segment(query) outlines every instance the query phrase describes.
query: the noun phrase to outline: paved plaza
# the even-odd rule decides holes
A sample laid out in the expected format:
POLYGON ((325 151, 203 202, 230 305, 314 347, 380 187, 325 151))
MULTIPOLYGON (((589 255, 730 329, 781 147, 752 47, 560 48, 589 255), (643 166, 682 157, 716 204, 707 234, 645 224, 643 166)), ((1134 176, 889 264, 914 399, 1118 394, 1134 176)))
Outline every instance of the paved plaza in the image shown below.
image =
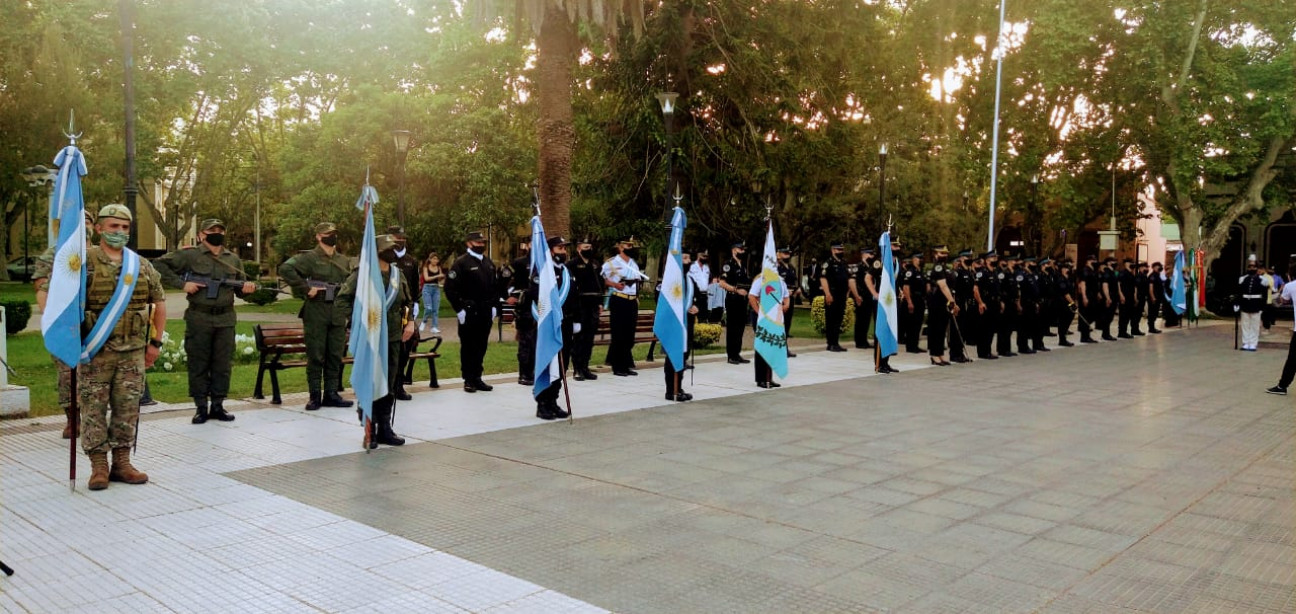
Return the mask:
POLYGON ((982 612, 1296 612, 1296 427, 1292 398, 1263 394, 1275 381, 1286 351, 1232 352, 1232 326, 1216 326, 951 368, 927 367, 925 355, 900 355, 898 376, 871 375, 871 353, 801 351, 783 388, 764 392, 752 386, 752 369, 711 358, 698 362, 691 404, 665 403, 660 370, 572 385, 575 422, 539 423, 527 389, 499 378, 492 393, 466 395, 449 383, 398 405, 396 427, 411 444, 365 454, 353 410, 243 404, 234 423, 190 424, 188 412, 151 413, 142 424, 137 465, 151 475, 151 484, 87 492, 85 457, 76 494, 67 490, 67 447, 54 420, 0 425, 0 558, 18 572, 0 580, 0 610, 20 612, 982 612))

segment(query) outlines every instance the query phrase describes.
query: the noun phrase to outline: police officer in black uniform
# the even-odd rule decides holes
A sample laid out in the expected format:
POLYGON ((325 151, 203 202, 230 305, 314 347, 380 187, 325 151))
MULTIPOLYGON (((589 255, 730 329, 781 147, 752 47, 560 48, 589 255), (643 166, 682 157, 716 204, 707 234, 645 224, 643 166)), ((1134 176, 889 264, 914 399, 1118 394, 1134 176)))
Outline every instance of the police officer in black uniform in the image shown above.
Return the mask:
POLYGON ((948 366, 952 363, 945 359, 946 338, 949 331, 950 317, 956 317, 959 310, 951 288, 951 272, 948 262, 948 248, 942 244, 933 249, 933 266, 928 277, 929 283, 928 303, 931 308, 928 314, 927 330, 928 348, 931 364, 939 366, 948 366))
POLYGON ((854 335, 855 347, 859 349, 868 349, 872 347, 868 340, 868 333, 871 319, 877 308, 876 299, 876 288, 870 290, 867 284, 867 278, 873 269, 875 260, 873 248, 864 247, 860 249, 861 260, 849 282, 849 292, 855 306, 855 330, 854 335))
POLYGON ((1038 280, 1032 268, 1035 260, 1029 257, 1024 259, 1018 264, 1014 278, 1018 286, 1019 298, 1021 306, 1021 312, 1018 320, 1017 335, 1017 349, 1019 354, 1034 354, 1035 350, 1031 346, 1038 318, 1039 300, 1038 280))
POLYGON ((1160 316, 1162 307, 1165 302, 1165 281, 1163 277, 1163 268, 1161 263, 1154 263, 1148 277, 1147 293, 1148 299, 1147 311, 1148 327, 1148 333, 1160 335, 1161 331, 1156 326, 1156 321, 1160 316))
POLYGON ((482 380, 484 356, 495 315, 498 296, 495 265, 486 253, 485 240, 481 232, 469 232, 464 239, 468 251, 456 260, 449 271, 445 287, 446 297, 457 314, 459 322, 460 353, 461 369, 465 392, 489 391, 494 388, 482 380))
POLYGON ((567 265, 572 277, 572 288, 569 294, 576 295, 579 305, 579 320, 581 331, 573 334, 571 357, 574 379, 580 381, 597 379, 597 375, 590 371, 589 366, 596 333, 597 333, 605 288, 601 275, 601 266, 593 249, 591 241, 588 237, 577 242, 575 257, 569 259, 567 265))
POLYGON ((999 358, 992 351, 998 326, 998 320, 1002 305, 999 290, 999 273, 997 265, 998 255, 992 250, 982 254, 978 262, 973 264, 977 269, 974 273, 974 295, 977 305, 976 339, 978 358, 991 360, 999 358))
POLYGON ((1111 335, 1111 325, 1116 315, 1116 311, 1119 306, 1118 290, 1115 267, 1116 259, 1108 257, 1102 264, 1099 271, 1100 284, 1103 299, 1099 316, 1099 327, 1102 332, 1102 339, 1106 341, 1113 341, 1118 338, 1111 335))
POLYGON ((1143 317, 1147 310, 1149 281, 1148 266, 1147 262, 1137 262, 1135 270, 1135 285, 1136 305, 1131 324, 1131 335, 1136 336, 1144 336, 1141 326, 1143 317))
POLYGON ((901 274, 900 282, 903 286, 903 303, 900 307, 904 311, 905 339, 906 353, 922 353, 923 349, 919 346, 926 307, 926 298, 928 290, 927 279, 922 266, 923 255, 920 251, 909 256, 909 262, 901 274))
MULTIPOLYGON (((778 260, 777 273, 784 283, 788 293, 789 308, 784 314, 784 327, 788 337, 791 337, 792 320, 795 313, 795 306, 802 292, 796 268, 790 265, 791 249, 785 246, 779 249, 777 256, 778 260)), ((787 357, 792 358, 797 356, 792 352, 789 344, 787 350, 787 357)), ((705 301, 705 287, 702 293, 705 301)))
POLYGON ((951 320, 952 332, 950 336, 950 361, 956 363, 965 363, 970 362, 967 352, 967 344, 976 342, 969 335, 974 328, 973 319, 977 308, 973 290, 975 282, 971 262, 973 254, 971 249, 960 251, 953 265, 951 288, 960 312, 951 320))
POLYGON ((1075 344, 1067 339, 1072 320, 1079 307, 1077 300, 1077 291, 1073 278, 1073 267, 1069 261, 1062 261, 1057 275, 1053 278, 1054 292, 1057 299, 1054 304, 1054 311, 1056 319, 1059 345, 1065 347, 1070 347, 1075 344))
MULTIPOLYGON (((570 269, 567 264, 567 251, 568 241, 560 236, 547 238, 547 245, 554 262, 551 272, 540 271, 527 286, 519 305, 526 304, 525 309, 529 312, 532 304, 538 301, 539 275, 552 274, 560 284, 565 271, 570 275, 570 269)), ((571 347, 575 326, 582 322, 580 311, 581 300, 577 293, 570 289, 561 307, 563 314, 561 329, 564 349, 559 352, 559 366, 565 373, 570 355, 566 349, 571 347)), ((537 407, 536 417, 545 420, 565 418, 570 414, 557 403, 558 396, 561 391, 562 381, 561 377, 535 396, 537 407)), ((528 373, 529 378, 534 379, 534 369, 528 373)), ((531 363, 534 364, 534 353, 531 363)))
POLYGON ((1085 264, 1077 273, 1077 292, 1080 303, 1079 311, 1081 343, 1098 343, 1092 336, 1096 325, 1102 299, 1101 283, 1096 263, 1096 257, 1091 255, 1085 259, 1085 264))
POLYGON ((830 257, 820 266, 819 284, 824 297, 825 311, 825 334, 828 351, 843 352, 848 351, 840 345, 839 340, 846 307, 849 299, 848 291, 850 274, 844 259, 844 243, 836 240, 830 247, 830 257))
POLYGON ((511 271, 510 284, 507 290, 506 302, 514 307, 514 324, 516 331, 517 347, 516 354, 519 372, 518 385, 533 386, 537 325, 530 308, 532 303, 527 300, 528 294, 532 288, 534 275, 532 268, 529 238, 519 241, 520 255, 512 261, 509 267, 511 271))
POLYGON ((1000 285, 1000 293, 1002 308, 999 318, 997 349, 999 357, 1012 357, 1018 355, 1013 352, 1013 334, 1016 330, 1018 321, 1021 315, 1022 306, 1020 300, 1020 287, 1017 279, 1016 266, 1018 259, 1016 254, 1009 253, 1001 260, 997 278, 1000 285))
POLYGON ((1043 258, 1034 266, 1035 283, 1037 290, 1037 307, 1035 324, 1032 330, 1031 345, 1035 352, 1045 352, 1052 351, 1045 344, 1044 338, 1051 333, 1051 328, 1056 320, 1054 311, 1056 286, 1054 282, 1055 269, 1053 261, 1048 258, 1043 258))
POLYGON ((1117 273, 1118 321, 1118 337, 1128 339, 1134 338, 1130 333, 1131 327, 1134 323, 1137 312, 1137 281, 1132 259, 1125 259, 1122 263, 1122 267, 1117 273))
POLYGON ((747 296, 752 277, 745 268, 742 257, 745 252, 745 242, 739 241, 731 244, 731 258, 723 264, 719 278, 720 287, 726 292, 725 307, 726 350, 729 364, 745 364, 752 361, 741 356, 743 336, 749 320, 748 313, 749 308, 747 296))

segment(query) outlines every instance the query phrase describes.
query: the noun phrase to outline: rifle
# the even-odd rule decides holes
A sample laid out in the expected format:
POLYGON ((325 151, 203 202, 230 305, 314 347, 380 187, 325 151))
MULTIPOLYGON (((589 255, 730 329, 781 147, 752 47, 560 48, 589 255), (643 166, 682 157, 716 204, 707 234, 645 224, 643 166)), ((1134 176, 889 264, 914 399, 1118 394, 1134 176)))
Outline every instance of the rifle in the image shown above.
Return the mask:
POLYGON ((335 300, 336 293, 340 288, 342 284, 307 279, 308 288, 322 290, 324 296, 323 300, 327 302, 335 300))
MULTIPOLYGON (((203 276, 192 272, 188 272, 183 276, 183 281, 194 283, 206 289, 206 298, 211 299, 217 298, 219 290, 222 286, 241 290, 245 282, 234 279, 226 279, 216 280, 209 276, 203 276)), ((259 284, 255 284, 258 290, 267 290, 279 293, 288 294, 288 292, 276 287, 272 287, 259 284)))

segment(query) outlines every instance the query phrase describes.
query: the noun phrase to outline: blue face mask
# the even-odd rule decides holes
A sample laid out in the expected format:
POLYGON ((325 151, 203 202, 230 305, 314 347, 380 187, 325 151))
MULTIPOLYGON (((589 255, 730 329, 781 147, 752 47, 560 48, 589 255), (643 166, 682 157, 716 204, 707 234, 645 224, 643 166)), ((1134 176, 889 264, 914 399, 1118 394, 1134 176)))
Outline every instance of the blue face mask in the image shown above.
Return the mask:
POLYGON ((101 234, 102 239, 111 247, 119 249, 127 245, 130 236, 128 232, 106 232, 101 234))

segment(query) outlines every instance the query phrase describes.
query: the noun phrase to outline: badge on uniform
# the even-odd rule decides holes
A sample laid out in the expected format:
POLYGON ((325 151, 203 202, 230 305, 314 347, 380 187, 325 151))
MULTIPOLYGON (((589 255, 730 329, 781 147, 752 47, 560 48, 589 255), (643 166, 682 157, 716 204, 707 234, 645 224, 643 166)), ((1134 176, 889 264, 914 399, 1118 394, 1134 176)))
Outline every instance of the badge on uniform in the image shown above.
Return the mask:
POLYGON ((451 270, 448 274, 448 278, 451 279, 455 279, 457 276, 457 272, 453 270, 451 270))
POLYGON ((936 265, 934 268, 934 272, 935 272, 939 273, 943 271, 943 267, 940 265, 936 265))
POLYGON ((906 279, 911 278, 913 274, 912 271, 906 271, 905 275, 906 279))
POLYGON ((983 274, 984 273, 978 272, 977 272, 975 276, 978 280, 982 278, 983 274))
POLYGON ((728 272, 730 271, 730 265, 727 264, 723 266, 723 271, 727 273, 728 272))
POLYGON ((1016 277, 1016 281, 1018 282, 1022 282, 1024 279, 1025 278, 1021 275, 1017 275, 1016 277))
POLYGON ((1005 274, 1003 273, 999 273, 998 275, 998 279, 1002 280, 1005 279, 1005 274))

